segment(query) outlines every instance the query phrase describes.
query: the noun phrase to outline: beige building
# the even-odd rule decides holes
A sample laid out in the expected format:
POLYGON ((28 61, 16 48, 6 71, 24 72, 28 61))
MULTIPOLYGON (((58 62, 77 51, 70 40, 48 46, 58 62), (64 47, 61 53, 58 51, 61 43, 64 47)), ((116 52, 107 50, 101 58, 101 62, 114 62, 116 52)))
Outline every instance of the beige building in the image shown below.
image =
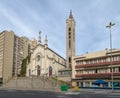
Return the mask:
POLYGON ((4 31, 0 33, 0 82, 1 84, 7 82, 12 76, 13 71, 12 73, 13 70, 13 57, 14 43, 13 45, 14 41, 14 32, 10 31, 4 31))
POLYGON ((31 59, 29 64, 27 65, 26 76, 32 76, 30 75, 39 76, 43 76, 47 77, 56 76, 58 75, 58 70, 61 69, 65 68, 65 63, 66 65, 65 61, 66 63, 65 59, 55 52, 49 48, 48 47, 48 42, 47 37, 46 35, 44 46, 41 42, 41 35, 39 35, 39 39, 38 40, 37 45, 33 50, 32 48, 31 55, 31 59))
POLYGON ((28 39, 24 37, 20 37, 16 35, 15 35, 13 31, 4 31, 0 33, 0 83, 5 83, 13 76, 19 75, 20 74, 22 61, 28 54, 28 39))
MULTIPOLYGON (((107 50, 97 52, 89 53, 78 56, 75 56, 71 59, 73 60, 72 69, 72 77, 73 85, 78 85, 80 87, 93 87, 97 86, 93 84, 96 80, 100 79, 108 83, 105 84, 107 85, 103 85, 101 86, 111 87, 112 83, 113 82, 114 86, 115 87, 120 87, 120 49, 113 49, 112 52, 112 60, 111 58, 111 51, 106 49, 107 50), (112 75, 113 76, 113 80, 112 82, 112 75), (112 61, 112 64, 111 62, 112 61), (113 72, 113 75, 112 74, 113 72)), ((101 85, 96 85, 99 86, 101 85)))

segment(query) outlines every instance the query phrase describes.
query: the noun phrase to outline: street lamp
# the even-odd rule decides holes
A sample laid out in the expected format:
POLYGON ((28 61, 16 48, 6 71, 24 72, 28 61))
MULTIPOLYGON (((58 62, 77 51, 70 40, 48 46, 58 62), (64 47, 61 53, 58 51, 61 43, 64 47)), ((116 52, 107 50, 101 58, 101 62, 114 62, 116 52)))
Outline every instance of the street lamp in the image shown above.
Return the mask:
POLYGON ((111 69, 111 73, 112 85, 112 92, 114 88, 113 85, 113 72, 112 59, 112 38, 111 27, 115 25, 115 23, 110 22, 108 26, 105 27, 108 28, 109 28, 110 32, 110 53, 111 51, 110 57, 111 55, 110 60, 111 69))

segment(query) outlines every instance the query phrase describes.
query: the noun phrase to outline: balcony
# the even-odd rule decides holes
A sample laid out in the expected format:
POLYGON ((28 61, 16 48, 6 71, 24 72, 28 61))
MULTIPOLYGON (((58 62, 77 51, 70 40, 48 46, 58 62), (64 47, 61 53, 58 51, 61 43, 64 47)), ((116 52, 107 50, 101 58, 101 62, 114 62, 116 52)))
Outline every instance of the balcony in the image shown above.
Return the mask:
MULTIPOLYGON (((91 67, 104 66, 109 66, 110 64, 110 62, 101 62, 97 63, 91 64, 86 64, 76 65, 75 67, 76 69, 79 68, 91 67)), ((118 64, 120 64, 120 61, 112 61, 112 63, 113 65, 118 64)))
MULTIPOLYGON (((78 78, 83 78, 87 77, 92 78, 110 78, 111 77, 111 73, 98 73, 94 74, 76 74, 75 77, 78 78)), ((114 75, 112 76, 120 76, 120 72, 116 72, 112 74, 114 75)))

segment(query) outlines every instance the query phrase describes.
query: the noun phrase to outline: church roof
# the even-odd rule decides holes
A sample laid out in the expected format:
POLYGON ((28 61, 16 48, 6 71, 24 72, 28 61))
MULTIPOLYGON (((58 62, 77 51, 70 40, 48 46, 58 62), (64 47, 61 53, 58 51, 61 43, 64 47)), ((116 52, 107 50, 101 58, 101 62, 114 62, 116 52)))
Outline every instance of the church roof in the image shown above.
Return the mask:
POLYGON ((64 58, 54 51, 52 49, 48 48, 49 50, 53 52, 57 55, 65 60, 67 59, 64 58))

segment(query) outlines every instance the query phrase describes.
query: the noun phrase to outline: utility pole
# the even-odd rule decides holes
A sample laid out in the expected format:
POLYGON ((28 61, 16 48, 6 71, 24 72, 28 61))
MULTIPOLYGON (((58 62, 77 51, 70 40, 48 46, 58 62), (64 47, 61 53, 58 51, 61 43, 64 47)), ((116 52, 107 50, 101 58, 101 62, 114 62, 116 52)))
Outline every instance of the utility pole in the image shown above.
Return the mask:
POLYGON ((111 29, 113 25, 114 27, 115 23, 110 22, 108 26, 105 27, 108 28, 109 28, 110 32, 110 50, 111 54, 110 55, 110 59, 111 71, 111 75, 112 87, 112 92, 114 90, 113 81, 113 70, 112 57, 112 36, 111 29))

